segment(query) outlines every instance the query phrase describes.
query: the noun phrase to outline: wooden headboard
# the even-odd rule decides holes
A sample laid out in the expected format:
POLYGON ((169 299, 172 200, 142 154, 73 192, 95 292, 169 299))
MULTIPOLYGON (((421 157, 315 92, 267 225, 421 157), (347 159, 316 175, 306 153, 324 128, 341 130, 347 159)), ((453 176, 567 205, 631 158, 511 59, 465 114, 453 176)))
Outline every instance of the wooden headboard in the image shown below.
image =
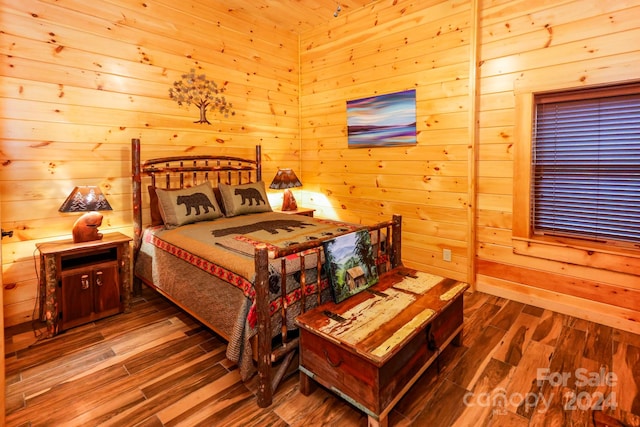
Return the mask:
POLYGON ((192 186, 209 180, 216 189, 220 183, 231 184, 240 184, 260 181, 262 177, 261 154, 261 145, 255 145, 255 158, 245 158, 228 156, 205 155, 168 157, 151 159, 141 162, 140 151, 140 139, 134 138, 132 144, 133 219, 134 227, 134 257, 139 249, 142 232, 142 177, 150 177, 149 185, 161 188, 182 188, 192 186))

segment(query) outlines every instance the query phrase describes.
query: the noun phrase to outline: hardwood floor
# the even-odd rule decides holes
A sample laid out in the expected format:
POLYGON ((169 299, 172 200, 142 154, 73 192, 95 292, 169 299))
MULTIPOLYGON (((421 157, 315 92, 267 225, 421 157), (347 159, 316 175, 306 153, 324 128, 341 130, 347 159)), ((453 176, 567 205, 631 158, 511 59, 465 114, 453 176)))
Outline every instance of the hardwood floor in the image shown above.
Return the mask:
MULTIPOLYGON (((225 343, 152 291, 145 289, 142 296, 134 299, 133 311, 70 330, 52 339, 36 341, 32 329, 24 325, 6 329, 6 426, 314 426, 367 426, 364 414, 321 387, 308 398, 298 393, 298 375, 289 376, 276 392, 273 405, 265 409, 258 408, 254 394, 256 387, 255 378, 246 384, 240 381, 236 367, 225 359, 225 343)), ((448 347, 395 407, 390 416, 391 426, 594 426, 591 404, 607 407, 604 413, 596 412, 598 419, 610 414, 627 426, 640 426, 640 336, 515 302, 479 293, 465 294, 465 326, 463 347, 448 347)))

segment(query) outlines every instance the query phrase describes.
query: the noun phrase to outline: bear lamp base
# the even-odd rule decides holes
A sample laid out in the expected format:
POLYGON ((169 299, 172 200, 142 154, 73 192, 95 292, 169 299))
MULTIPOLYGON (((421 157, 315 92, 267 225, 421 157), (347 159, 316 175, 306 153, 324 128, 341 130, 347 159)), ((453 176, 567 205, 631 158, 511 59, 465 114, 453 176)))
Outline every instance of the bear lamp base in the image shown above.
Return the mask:
POLYGON ((92 212, 88 212, 82 215, 74 224, 72 232, 74 243, 78 243, 98 240, 102 239, 103 236, 97 228, 101 226, 103 215, 94 211, 92 212))
POLYGON ((282 207, 281 208, 282 211, 293 211, 297 210, 297 203, 294 197, 292 192, 288 189, 285 189, 284 191, 282 207))

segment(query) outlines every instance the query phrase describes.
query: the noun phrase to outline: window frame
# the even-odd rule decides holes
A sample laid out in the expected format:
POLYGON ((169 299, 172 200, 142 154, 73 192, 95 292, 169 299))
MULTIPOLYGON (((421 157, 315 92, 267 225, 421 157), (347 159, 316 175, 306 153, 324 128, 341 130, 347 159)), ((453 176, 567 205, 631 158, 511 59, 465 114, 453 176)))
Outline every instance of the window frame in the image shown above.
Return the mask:
POLYGON ((535 122, 536 96, 557 93, 561 100, 589 91, 605 94, 623 94, 640 87, 640 82, 631 82, 613 86, 586 87, 575 89, 570 88, 565 91, 556 88, 544 91, 515 92, 515 109, 516 113, 514 155, 512 238, 514 253, 580 265, 603 268, 635 274, 639 273, 640 243, 612 241, 605 242, 574 237, 534 233, 532 215, 533 179, 533 139, 535 122), (620 262, 620 255, 634 258, 633 262, 620 262), (612 264, 618 264, 615 268, 612 264))

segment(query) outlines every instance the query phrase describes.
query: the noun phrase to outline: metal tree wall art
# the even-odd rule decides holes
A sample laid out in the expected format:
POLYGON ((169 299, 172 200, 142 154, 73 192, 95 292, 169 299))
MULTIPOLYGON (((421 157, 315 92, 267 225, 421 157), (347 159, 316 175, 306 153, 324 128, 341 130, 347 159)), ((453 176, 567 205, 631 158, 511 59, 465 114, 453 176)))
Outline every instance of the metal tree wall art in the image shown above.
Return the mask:
POLYGON ((226 87, 220 87, 213 81, 206 78, 205 74, 197 74, 194 68, 190 72, 181 76, 182 79, 173 83, 173 87, 169 89, 169 96, 181 106, 184 104, 189 105, 193 104, 200 109, 200 119, 194 122, 211 124, 206 117, 207 108, 220 113, 227 117, 236 113, 231 110, 232 105, 222 94, 226 91, 226 87))

